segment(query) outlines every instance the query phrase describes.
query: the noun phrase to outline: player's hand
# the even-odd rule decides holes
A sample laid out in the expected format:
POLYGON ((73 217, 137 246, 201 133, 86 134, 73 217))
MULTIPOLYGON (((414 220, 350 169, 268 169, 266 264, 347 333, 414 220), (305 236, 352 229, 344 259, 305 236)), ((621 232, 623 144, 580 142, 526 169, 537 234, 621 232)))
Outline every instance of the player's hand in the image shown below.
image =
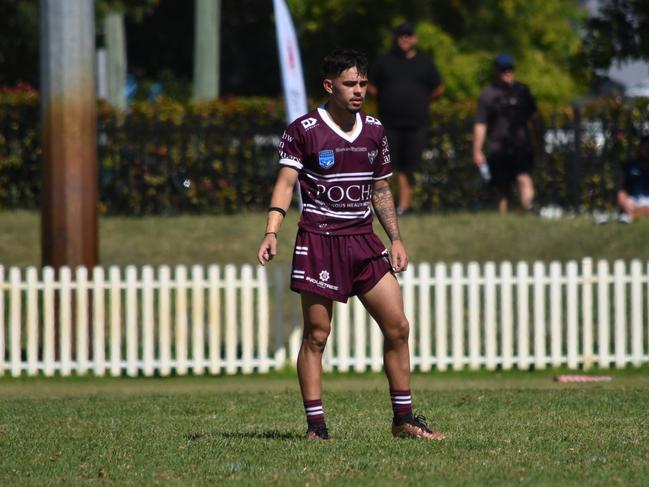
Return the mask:
POLYGON ((392 269, 396 273, 405 271, 408 265, 408 259, 404 244, 401 240, 396 240, 392 242, 390 254, 391 254, 392 269))
POLYGON ((480 166, 486 163, 486 158, 482 150, 478 151, 476 151, 473 156, 474 162, 477 166, 480 166))
POLYGON ((273 259, 277 252, 277 238, 274 233, 270 233, 265 235, 263 240, 260 246, 257 257, 259 262, 262 266, 268 262, 273 259))

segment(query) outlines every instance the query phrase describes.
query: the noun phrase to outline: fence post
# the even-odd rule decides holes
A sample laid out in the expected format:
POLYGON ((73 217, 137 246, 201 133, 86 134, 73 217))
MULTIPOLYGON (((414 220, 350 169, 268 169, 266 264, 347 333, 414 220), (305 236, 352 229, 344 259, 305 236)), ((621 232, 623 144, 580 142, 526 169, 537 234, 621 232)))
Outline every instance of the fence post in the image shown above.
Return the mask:
POLYGON ((419 314, 418 312, 419 329, 420 370, 425 372, 430 370, 431 366, 431 320, 430 312, 431 308, 430 303, 430 265, 427 263, 421 263, 419 266, 419 314))
POLYGON ((54 375, 55 369, 55 348, 56 343, 55 326, 55 296, 54 281, 55 283, 54 269, 46 266, 43 270, 43 338, 42 346, 43 348, 43 355, 44 375, 49 376, 54 375))
POLYGON ((626 364, 626 340, 627 334, 626 329, 627 325, 626 308, 626 266, 624 260, 616 260, 614 263, 614 289, 615 311, 615 329, 614 338, 615 366, 622 369, 626 364))
POLYGON ((480 368, 481 350, 481 336, 480 329, 481 307, 480 293, 481 289, 480 282, 480 265, 476 262, 470 262, 468 265, 468 300, 469 325, 468 330, 469 352, 469 369, 476 370, 480 368))
POLYGON ((237 370, 237 350, 238 346, 237 327, 237 311, 236 268, 233 264, 226 265, 224 272, 225 276, 225 342, 226 374, 234 374, 237 370))
POLYGON ((132 377, 138 376, 138 354, 139 350, 138 329, 138 322, 137 318, 138 314, 137 297, 137 271, 136 267, 131 265, 126 268, 126 345, 127 367, 127 374, 132 377))
POLYGON ((512 267, 511 263, 506 261, 501 263, 500 268, 501 290, 501 312, 500 316, 501 328, 501 345, 502 367, 505 371, 511 369, 513 361, 513 330, 512 307, 512 267))
POLYGON ((171 372, 171 322, 170 287, 171 275, 170 266, 163 265, 158 268, 159 294, 158 306, 159 314, 158 339, 159 347, 158 354, 159 364, 159 372, 161 376, 168 376, 171 372))
POLYGON ((252 267, 248 264, 244 264, 241 269, 241 336, 241 351, 242 367, 241 369, 244 374, 249 374, 253 372, 253 357, 254 343, 253 320, 253 279, 252 267))
POLYGON ((579 304, 578 291, 578 267, 576 261, 569 261, 566 267, 567 280, 566 295, 567 317, 566 323, 567 329, 566 333, 567 351, 567 366, 571 369, 577 369, 578 367, 578 309, 579 304))
POLYGON ((188 337, 187 296, 187 268, 183 265, 177 265, 175 269, 175 348, 176 373, 179 375, 186 375, 188 370, 188 337))
POLYGON ((64 266, 59 269, 60 286, 59 299, 59 351, 61 366, 61 373, 64 377, 70 375, 72 368, 72 353, 71 349, 72 339, 72 285, 71 268, 64 266))
POLYGON ((284 280, 284 266, 276 266, 274 276, 274 289, 276 310, 275 323, 275 348, 274 355, 275 365, 278 369, 285 366, 287 359, 287 349, 285 333, 285 303, 284 280))
POLYGON ((494 262, 487 262, 484 267, 485 283, 485 304, 484 308, 485 316, 485 344, 484 348, 485 352, 486 366, 488 370, 496 370, 497 342, 496 314, 496 268, 494 262))
POLYGON ((593 292, 592 288, 593 274, 593 263, 591 258, 585 258, 582 262, 582 351, 583 357, 582 361, 585 370, 591 369, 593 362, 593 292))
POLYGON ((257 345, 259 361, 258 371, 265 374, 269 369, 268 351, 269 341, 269 311, 268 282, 266 268, 263 266, 257 266, 257 285, 258 291, 257 312, 258 332, 257 345))
POLYGON ((211 374, 218 374, 221 370, 222 365, 221 360, 221 334, 222 324, 221 317, 220 268, 216 265, 210 265, 208 269, 209 290, 208 294, 209 306, 209 357, 209 368, 211 374))
MULTIPOLYGON (((205 367, 205 359, 204 355, 205 345, 205 335, 204 331, 205 327, 204 282, 203 267, 195 264, 192 268, 192 353, 193 365, 192 370, 195 375, 203 375, 205 367)), ((250 313, 252 313, 252 303, 250 303, 250 313)))
POLYGON ((110 291, 110 305, 111 309, 110 314, 110 372, 112 376, 121 376, 122 338, 122 302, 121 279, 121 272, 119 268, 112 265, 109 271, 110 291))
POLYGON ((338 370, 342 372, 348 372, 350 365, 350 331, 349 306, 336 302, 334 306, 335 327, 337 328, 336 343, 337 347, 338 365, 338 370))
POLYGON ((102 377, 105 373, 105 314, 104 291, 104 268, 97 266, 93 270, 93 352, 94 374, 102 377))
POLYGON ((142 318, 143 366, 144 376, 151 376, 155 373, 154 358, 154 283, 153 268, 147 265, 142 268, 142 318))
POLYGON ((36 267, 29 267, 26 272, 27 298, 26 304, 27 310, 26 336, 27 342, 27 369, 28 375, 36 375, 38 371, 39 332, 38 294, 37 286, 38 278, 36 267))
POLYGON ((410 365, 411 370, 414 370, 415 360, 415 351, 417 340, 417 329, 415 321, 415 293, 414 270, 414 266, 408 266, 401 276, 401 280, 403 295, 404 309, 405 315, 410 325, 409 341, 410 365))
POLYGON ((597 272, 598 290, 597 288, 598 298, 598 343, 599 367, 605 369, 609 367, 610 363, 610 319, 609 296, 609 286, 610 282, 609 269, 609 263, 603 259, 598 262, 597 272))
POLYGON ((534 364, 536 369, 544 369, 546 366, 546 337, 545 308, 546 304, 545 297, 545 265, 541 262, 535 262, 533 271, 534 291, 534 364))
POLYGON ((562 271, 561 264, 555 261, 550 264, 550 326, 551 348, 551 361, 552 367, 559 367, 562 363, 562 348, 564 341, 563 331, 562 326, 563 322, 562 291, 562 271))
POLYGON ((632 363, 635 367, 639 367, 642 362, 643 343, 642 336, 642 322, 643 318, 642 295, 642 270, 640 260, 634 259, 631 263, 631 336, 632 358, 632 363))
MULTIPOLYGON (((353 314, 354 342, 354 370, 357 372, 364 372, 366 369, 366 352, 367 348, 366 343, 367 314, 360 300, 356 297, 351 300, 351 305, 353 308, 353 314)), ((411 370, 412 368, 412 351, 410 352, 411 360, 411 370)))
POLYGON ((527 262, 518 262, 516 274, 517 286, 517 322, 518 342, 517 346, 518 366, 519 370, 524 370, 528 369, 530 365, 529 353, 530 347, 529 334, 529 271, 527 262))
POLYGON ((447 369, 448 357, 447 334, 447 280, 446 265, 442 263, 435 264, 435 334, 436 358, 437 370, 444 371, 447 369))
POLYGON ((383 337, 377 322, 372 318, 370 317, 369 321, 370 323, 370 346, 371 366, 371 370, 375 372, 380 372, 383 364, 383 337))
POLYGON ((461 263, 453 263, 451 271, 451 288, 452 322, 452 364, 453 370, 462 370, 464 363, 464 309, 463 274, 463 268, 461 263))
POLYGON ((87 268, 79 265, 76 269, 76 349, 77 373, 81 375, 85 374, 89 368, 88 359, 88 299, 88 275, 87 268))

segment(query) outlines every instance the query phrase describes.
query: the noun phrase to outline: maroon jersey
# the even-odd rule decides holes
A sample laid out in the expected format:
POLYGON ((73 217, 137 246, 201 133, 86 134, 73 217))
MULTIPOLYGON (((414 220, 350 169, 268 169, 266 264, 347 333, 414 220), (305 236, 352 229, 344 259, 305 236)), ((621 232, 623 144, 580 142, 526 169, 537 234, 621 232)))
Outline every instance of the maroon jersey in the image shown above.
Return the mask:
POLYGON ((372 218, 371 199, 373 183, 392 174, 388 144, 383 127, 377 119, 361 112, 356 114, 356 125, 353 134, 345 134, 332 120, 325 109, 321 107, 292 122, 284 133, 279 144, 279 164, 292 167, 299 171, 298 177, 303 203, 303 208, 299 226, 303 231, 329 235, 350 235, 372 232, 372 218))

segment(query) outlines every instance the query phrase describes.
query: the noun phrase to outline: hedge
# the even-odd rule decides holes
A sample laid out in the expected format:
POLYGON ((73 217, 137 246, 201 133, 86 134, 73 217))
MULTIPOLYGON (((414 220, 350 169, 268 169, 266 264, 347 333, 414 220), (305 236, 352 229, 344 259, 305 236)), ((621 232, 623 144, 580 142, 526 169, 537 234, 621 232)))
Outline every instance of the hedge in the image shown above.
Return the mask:
MULTIPOLYGON (((277 169, 275 148, 285 124, 282 100, 263 98, 226 98, 207 103, 183 103, 169 99, 133 103, 127 115, 99 103, 98 124, 100 211, 110 214, 152 214, 186 212, 228 213, 267 206, 277 169)), ((541 116, 533 128, 536 153, 534 177, 539 205, 554 204, 577 211, 613 207, 622 164, 632 155, 637 135, 649 132, 649 115, 647 101, 630 104, 609 100, 569 107, 541 106, 541 116)), ((475 103, 453 104, 443 102, 433 104, 429 146, 416 177, 414 208, 425 210, 475 209, 493 205, 493 200, 471 161, 472 120, 475 103)), ((38 96, 32 89, 20 88, 0 91, 0 208, 38 208, 41 186, 39 113, 38 96)))

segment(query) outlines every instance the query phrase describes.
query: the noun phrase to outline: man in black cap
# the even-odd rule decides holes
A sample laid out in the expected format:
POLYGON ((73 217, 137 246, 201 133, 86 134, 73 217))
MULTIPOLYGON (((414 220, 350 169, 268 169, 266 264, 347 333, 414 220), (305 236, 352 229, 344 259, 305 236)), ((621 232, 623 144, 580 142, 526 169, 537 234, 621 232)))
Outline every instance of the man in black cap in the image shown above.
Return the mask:
POLYGON ((395 48, 390 52, 378 58, 370 70, 368 92, 373 96, 378 97, 379 115, 387 134, 393 166, 397 171, 398 193, 397 211, 400 216, 409 210, 411 197, 411 185, 414 173, 420 163, 423 150, 426 146, 430 124, 429 105, 432 100, 442 95, 444 88, 438 70, 428 57, 416 50, 417 39, 413 24, 403 23, 394 30, 395 48))
POLYGON ((527 85, 514 80, 514 59, 508 54, 502 53, 494 60, 494 82, 483 90, 478 100, 477 114, 475 118, 473 146, 473 160, 483 174, 491 173, 491 182, 498 193, 498 206, 500 213, 507 213, 512 183, 517 182, 522 210, 531 210, 533 205, 534 187, 531 175, 533 167, 533 152, 529 138, 528 122, 537 111, 536 102, 527 85), (487 143, 486 156, 482 149, 486 138, 487 143))

